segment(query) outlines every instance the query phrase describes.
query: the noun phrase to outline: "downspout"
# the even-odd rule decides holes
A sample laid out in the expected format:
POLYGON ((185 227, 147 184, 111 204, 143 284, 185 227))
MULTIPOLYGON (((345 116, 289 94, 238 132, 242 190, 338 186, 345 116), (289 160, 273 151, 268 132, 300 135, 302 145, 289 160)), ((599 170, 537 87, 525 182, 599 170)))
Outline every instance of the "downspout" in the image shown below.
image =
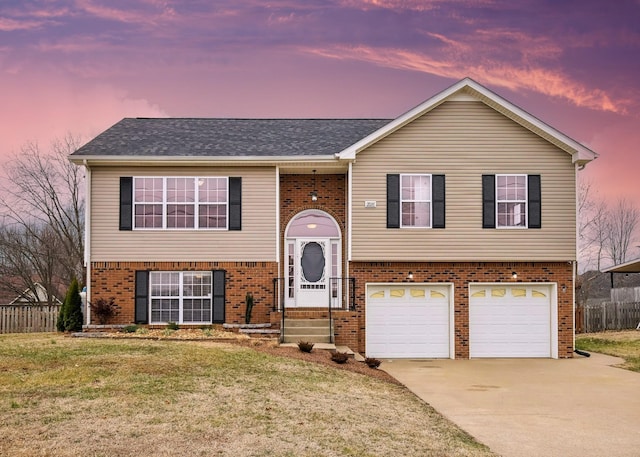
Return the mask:
MULTIPOLYGON (((352 166, 353 162, 349 162, 348 167, 347 201, 347 259, 345 267, 345 277, 350 279, 350 263, 352 259, 352 193, 353 189, 352 184, 352 166)), ((349 302, 350 298, 349 279, 347 279, 347 287, 348 289, 346 294, 347 300, 347 309, 350 309, 353 304, 349 302)))
POLYGON ((91 223, 91 195, 92 175, 91 170, 86 159, 83 162, 86 172, 85 183, 86 187, 85 194, 85 231, 84 235, 85 239, 84 254, 84 263, 86 274, 86 299, 86 314, 86 325, 90 325, 91 319, 91 311, 90 307, 91 293, 91 249, 90 251, 91 241, 90 231, 91 223))
POLYGON ((273 297, 276 301, 274 309, 280 309, 281 298, 280 297, 280 284, 278 278, 280 278, 281 271, 280 256, 280 184, 279 186, 280 173, 279 166, 276 166, 275 169, 276 209, 275 232, 276 239, 275 248, 275 252, 277 268, 276 285, 276 295, 273 297))

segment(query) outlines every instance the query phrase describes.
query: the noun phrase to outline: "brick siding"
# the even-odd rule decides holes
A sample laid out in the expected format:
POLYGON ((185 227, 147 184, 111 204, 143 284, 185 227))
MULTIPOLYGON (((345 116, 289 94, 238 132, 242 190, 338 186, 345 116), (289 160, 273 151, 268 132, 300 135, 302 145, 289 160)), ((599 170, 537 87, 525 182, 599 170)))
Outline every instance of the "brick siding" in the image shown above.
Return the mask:
POLYGON ((226 290, 225 323, 244 323, 246 293, 251 292, 254 298, 254 306, 252 314, 252 322, 257 323, 269 322, 273 304, 273 280, 277 275, 277 262, 93 262, 91 266, 91 299, 114 297, 119 309, 117 316, 109 323, 114 324, 129 324, 134 322, 135 302, 135 270, 162 271, 201 271, 226 270, 226 290))
POLYGON ((573 355, 573 266, 569 262, 546 263, 527 262, 489 263, 476 262, 472 263, 443 262, 432 263, 352 262, 350 266, 350 275, 356 278, 356 299, 359 328, 358 351, 365 353, 365 306, 366 302, 365 287, 367 283, 408 282, 408 272, 413 272, 413 283, 454 283, 454 306, 455 358, 469 359, 469 284, 477 282, 499 282, 507 284, 538 282, 549 282, 558 284, 558 357, 569 358, 573 355), (517 280, 512 278, 512 271, 517 272, 517 280))

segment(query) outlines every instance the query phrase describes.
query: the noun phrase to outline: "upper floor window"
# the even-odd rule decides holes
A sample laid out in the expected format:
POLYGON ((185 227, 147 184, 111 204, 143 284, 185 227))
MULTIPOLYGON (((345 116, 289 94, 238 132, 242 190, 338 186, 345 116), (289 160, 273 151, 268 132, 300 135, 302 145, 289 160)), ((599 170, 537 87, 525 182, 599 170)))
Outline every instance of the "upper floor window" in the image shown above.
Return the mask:
POLYGON ((400 177, 400 184, 401 190, 400 194, 401 200, 401 227, 416 227, 427 228, 431 227, 431 202, 432 198, 431 193, 431 175, 425 174, 402 174, 400 177))
POLYGON ((133 177, 133 217, 135 229, 227 229, 228 213, 228 178, 224 177, 133 177))
POLYGON ((386 225, 388 229, 407 228, 422 228, 445 229, 445 174, 406 174, 386 174, 387 193, 386 206, 387 206, 386 225))
POLYGON ((496 188, 497 228, 503 228, 520 227, 527 228, 527 175, 496 175, 496 188))

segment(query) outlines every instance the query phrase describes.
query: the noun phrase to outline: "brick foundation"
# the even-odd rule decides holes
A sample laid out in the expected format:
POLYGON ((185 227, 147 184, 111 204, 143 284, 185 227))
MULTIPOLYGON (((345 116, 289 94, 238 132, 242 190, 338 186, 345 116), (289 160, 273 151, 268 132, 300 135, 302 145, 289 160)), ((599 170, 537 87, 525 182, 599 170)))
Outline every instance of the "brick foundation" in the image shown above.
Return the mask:
POLYGON ((109 324, 130 324, 134 322, 135 270, 166 271, 197 271, 226 270, 226 290, 225 323, 244 323, 246 292, 252 292, 254 299, 254 306, 252 314, 252 322, 259 323, 269 322, 273 303, 273 278, 277 277, 277 262, 94 262, 91 266, 91 299, 114 297, 119 310, 117 315, 109 324))

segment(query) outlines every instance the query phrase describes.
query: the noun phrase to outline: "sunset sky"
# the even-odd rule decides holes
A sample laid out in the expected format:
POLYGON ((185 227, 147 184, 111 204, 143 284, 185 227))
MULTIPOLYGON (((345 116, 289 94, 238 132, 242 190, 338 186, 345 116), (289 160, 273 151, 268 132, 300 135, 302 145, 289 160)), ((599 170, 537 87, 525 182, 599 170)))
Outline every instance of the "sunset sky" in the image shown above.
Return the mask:
POLYGON ((640 203, 640 0, 329 0, 306 1, 278 0, 3 0, 0 4, 0 156, 7 157, 31 140, 48 147, 52 139, 71 133, 88 140, 126 116, 211 117, 396 117, 467 75, 601 155, 583 174, 596 183, 603 197, 614 198, 625 195, 640 203))

